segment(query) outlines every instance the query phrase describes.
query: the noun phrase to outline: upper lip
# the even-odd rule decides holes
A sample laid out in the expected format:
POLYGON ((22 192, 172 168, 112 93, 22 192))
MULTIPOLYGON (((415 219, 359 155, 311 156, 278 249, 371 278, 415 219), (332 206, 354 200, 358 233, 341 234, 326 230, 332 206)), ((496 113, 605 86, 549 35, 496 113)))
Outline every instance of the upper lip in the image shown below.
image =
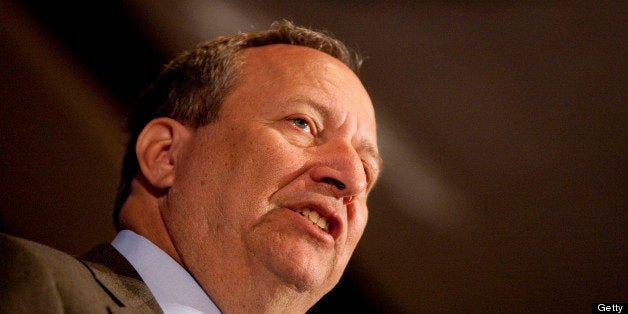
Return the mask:
POLYGON ((343 227, 343 222, 341 218, 340 211, 342 206, 339 204, 335 205, 324 202, 314 202, 311 201, 307 202, 302 202, 293 204, 286 206, 289 210, 295 211, 299 209, 306 208, 317 211, 321 217, 325 217, 329 225, 329 233, 335 240, 339 237, 343 227))

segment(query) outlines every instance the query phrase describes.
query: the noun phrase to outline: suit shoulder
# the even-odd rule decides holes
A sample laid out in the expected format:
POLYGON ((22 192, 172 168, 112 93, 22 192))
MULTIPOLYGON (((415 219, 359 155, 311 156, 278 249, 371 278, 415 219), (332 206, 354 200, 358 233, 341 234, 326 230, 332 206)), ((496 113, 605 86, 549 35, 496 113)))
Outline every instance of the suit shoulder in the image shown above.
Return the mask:
POLYGON ((28 240, 0 233, 0 247, 1 257, 3 262, 10 262, 10 266, 19 266, 22 268, 29 266, 43 266, 53 264, 59 264, 71 267, 80 264, 75 258, 68 254, 48 246, 28 240), (12 265, 16 261, 21 262, 26 264, 12 265))
POLYGON ((0 312, 31 312, 45 309, 46 312, 67 312, 78 305, 97 301, 109 297, 102 290, 87 267, 71 255, 41 244, 0 233, 0 279, 3 283, 0 289, 0 312))

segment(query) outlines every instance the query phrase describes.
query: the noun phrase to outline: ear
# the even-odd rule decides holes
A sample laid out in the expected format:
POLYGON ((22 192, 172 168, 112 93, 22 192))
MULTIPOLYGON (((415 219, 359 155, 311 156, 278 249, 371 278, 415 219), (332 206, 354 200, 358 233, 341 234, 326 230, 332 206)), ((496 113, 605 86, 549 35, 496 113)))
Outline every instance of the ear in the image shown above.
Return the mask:
POLYGON ((136 153, 141 173, 152 186, 158 189, 165 189, 171 187, 174 181, 175 175, 175 164, 191 134, 189 129, 177 121, 169 118, 158 118, 149 122, 144 128, 138 137, 136 145, 136 153))

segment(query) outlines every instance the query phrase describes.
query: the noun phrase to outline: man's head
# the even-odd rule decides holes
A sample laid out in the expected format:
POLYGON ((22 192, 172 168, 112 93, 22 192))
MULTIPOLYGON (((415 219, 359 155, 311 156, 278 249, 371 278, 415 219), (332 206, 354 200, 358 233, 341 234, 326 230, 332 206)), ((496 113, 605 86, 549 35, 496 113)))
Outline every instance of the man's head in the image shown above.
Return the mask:
POLYGON ((159 90, 149 101, 176 102, 176 104, 152 104, 155 108, 162 106, 179 107, 169 114, 155 113, 139 119, 145 121, 136 126, 132 154, 137 164, 128 199, 122 207, 120 226, 132 229, 153 241, 185 267, 221 308, 234 310, 253 303, 270 309, 276 307, 305 310, 332 288, 338 281, 366 225, 367 217, 366 197, 379 173, 375 117, 369 96, 350 66, 357 64, 343 45, 323 35, 285 24, 266 37, 275 39, 252 39, 250 44, 237 48, 230 47, 242 39, 220 39, 209 46, 183 56, 169 66, 175 73, 166 73, 161 77, 173 76, 153 86, 159 90), (188 67, 201 69, 213 75, 190 74, 188 67), (208 50, 213 54, 229 54, 227 58, 206 55, 208 50), (222 59, 219 63, 205 64, 211 58, 222 59))
POLYGON ((228 94, 240 75, 238 57, 243 49, 274 44, 289 44, 313 48, 335 57, 357 73, 363 62, 359 55, 334 38, 326 34, 295 26, 287 21, 274 22, 269 30, 256 33, 242 33, 233 36, 223 37, 198 45, 196 49, 185 52, 173 60, 163 69, 161 74, 144 94, 129 117, 127 127, 131 137, 128 143, 123 164, 121 179, 115 203, 114 216, 114 225, 119 229, 119 213, 130 192, 131 183, 139 170, 135 153, 135 143, 139 134, 148 122, 159 117, 169 117, 195 128, 208 124, 216 119, 224 98, 228 94))

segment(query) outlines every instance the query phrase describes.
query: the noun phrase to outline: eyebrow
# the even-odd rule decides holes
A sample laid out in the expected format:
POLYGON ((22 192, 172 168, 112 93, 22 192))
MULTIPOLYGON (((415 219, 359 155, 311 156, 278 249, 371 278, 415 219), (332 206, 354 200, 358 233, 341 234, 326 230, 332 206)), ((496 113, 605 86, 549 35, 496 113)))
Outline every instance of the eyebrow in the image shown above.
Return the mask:
POLYGON ((301 103, 308 105, 312 107, 323 116, 324 119, 328 120, 333 116, 330 110, 325 106, 314 100, 309 97, 305 96, 299 96, 301 97, 296 97, 288 99, 288 103, 298 102, 301 103))
MULTIPOLYGON (((366 140, 362 140, 359 144, 359 150, 368 156, 371 160, 375 162, 375 166, 377 166, 378 176, 381 171, 384 165, 384 161, 379 153, 378 149, 372 144, 366 140)), ((321 114, 323 118, 328 119, 333 116, 333 115, 329 109, 318 102, 309 97, 305 96, 298 97, 288 98, 288 103, 297 102, 304 103, 312 107, 321 114)))
MULTIPOLYGON (((368 156, 374 162, 377 167, 378 174, 381 173, 383 166, 383 160, 376 147, 371 143, 364 139, 359 142, 359 150, 368 156)), ((325 106, 307 96, 298 97, 290 98, 287 102, 299 102, 304 103, 312 107, 322 115, 325 119, 329 119, 332 115, 331 111, 325 106)))

